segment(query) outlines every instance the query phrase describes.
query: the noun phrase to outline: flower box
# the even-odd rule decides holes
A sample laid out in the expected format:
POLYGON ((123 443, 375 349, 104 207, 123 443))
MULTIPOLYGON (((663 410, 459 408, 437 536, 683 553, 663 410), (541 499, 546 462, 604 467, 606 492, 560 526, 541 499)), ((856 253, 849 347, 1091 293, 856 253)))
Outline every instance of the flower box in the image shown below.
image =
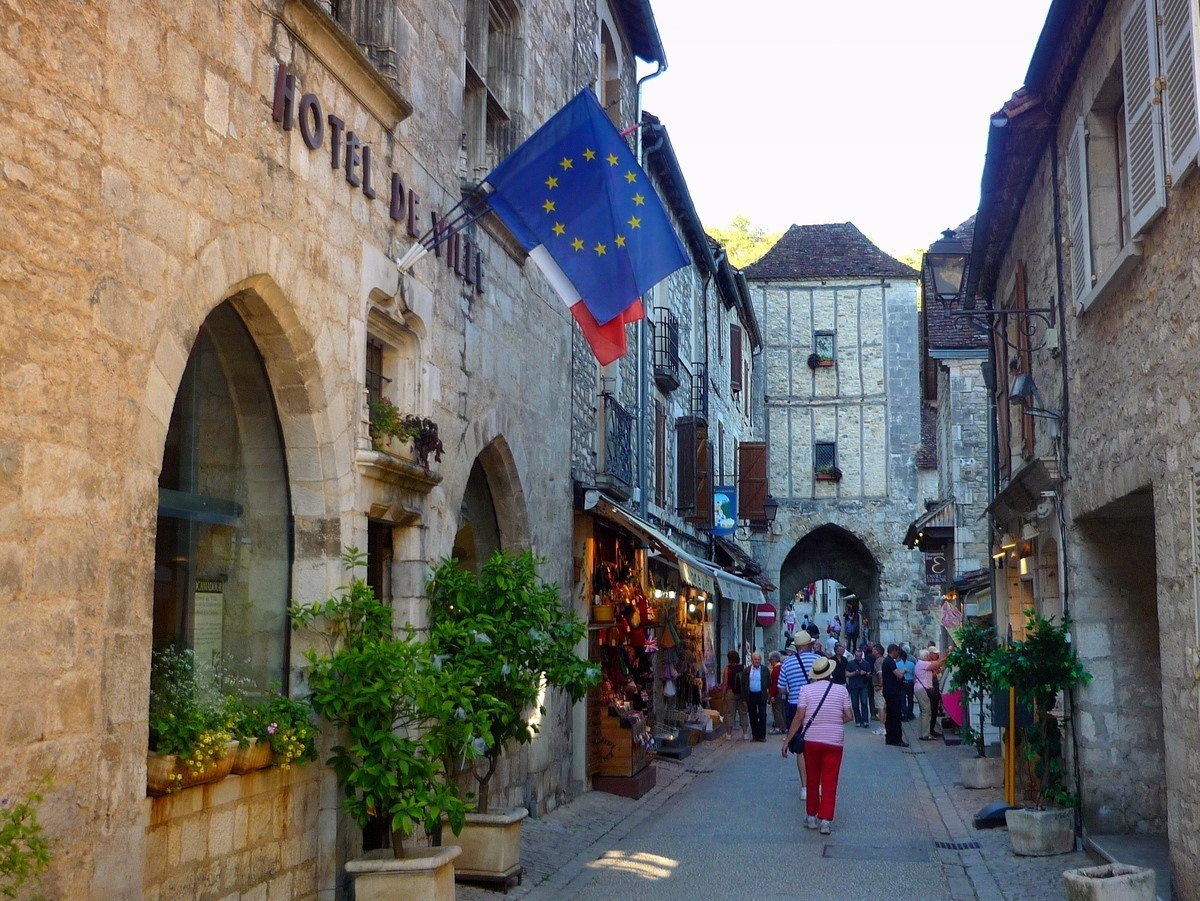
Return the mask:
POLYGON ((272 762, 272 749, 270 743, 256 738, 250 738, 243 744, 239 746, 234 758, 231 771, 240 775, 268 767, 272 762))
POLYGON ((147 752, 147 795, 160 796, 201 784, 218 781, 232 772, 239 742, 231 741, 227 753, 213 761, 199 771, 193 771, 187 766, 187 762, 176 755, 162 755, 152 752, 147 752))

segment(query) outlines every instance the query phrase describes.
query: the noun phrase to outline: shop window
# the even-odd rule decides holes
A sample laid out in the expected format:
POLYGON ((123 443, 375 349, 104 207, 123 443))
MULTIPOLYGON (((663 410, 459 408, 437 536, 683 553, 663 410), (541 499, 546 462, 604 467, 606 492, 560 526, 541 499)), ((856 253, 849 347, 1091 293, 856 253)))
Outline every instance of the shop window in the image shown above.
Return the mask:
POLYGON ((499 526, 491 489, 487 475, 480 461, 476 460, 472 467, 459 511, 459 528, 455 537, 452 555, 464 568, 478 572, 487 561, 501 546, 499 526))
POLYGON ((153 633, 155 645, 193 649, 201 662, 220 662, 234 674, 262 688, 285 681, 288 632, 286 614, 290 593, 290 554, 292 534, 288 480, 280 427, 266 371, 254 340, 228 301, 212 312, 201 327, 183 376, 169 424, 160 479, 154 574, 153 633))
POLYGON ((523 59, 523 44, 520 29, 520 12, 515 0, 467 0, 465 12, 465 69, 466 81, 463 98, 463 133, 466 176, 476 182, 517 147, 521 138, 520 112, 523 59))

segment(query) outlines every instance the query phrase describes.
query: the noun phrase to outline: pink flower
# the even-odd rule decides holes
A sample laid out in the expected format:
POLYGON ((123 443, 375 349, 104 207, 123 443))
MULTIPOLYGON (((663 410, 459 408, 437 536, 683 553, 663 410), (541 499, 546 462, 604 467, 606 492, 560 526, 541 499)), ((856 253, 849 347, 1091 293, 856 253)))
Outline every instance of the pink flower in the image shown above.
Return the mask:
POLYGON ((267 727, 267 732, 272 735, 276 733, 277 729, 277 723, 273 722, 267 727))

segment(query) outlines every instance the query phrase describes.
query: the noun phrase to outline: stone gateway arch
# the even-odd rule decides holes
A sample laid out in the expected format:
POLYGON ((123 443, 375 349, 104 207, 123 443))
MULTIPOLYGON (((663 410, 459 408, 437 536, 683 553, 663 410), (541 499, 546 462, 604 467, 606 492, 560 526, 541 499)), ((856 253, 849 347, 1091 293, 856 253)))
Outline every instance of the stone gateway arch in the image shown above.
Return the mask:
POLYGON ((808 584, 824 579, 839 582, 851 593, 857 596, 859 606, 872 624, 872 635, 878 636, 880 568, 874 556, 862 540, 850 531, 837 525, 827 523, 812 530, 796 542, 783 561, 779 571, 779 595, 781 603, 785 605, 808 584))

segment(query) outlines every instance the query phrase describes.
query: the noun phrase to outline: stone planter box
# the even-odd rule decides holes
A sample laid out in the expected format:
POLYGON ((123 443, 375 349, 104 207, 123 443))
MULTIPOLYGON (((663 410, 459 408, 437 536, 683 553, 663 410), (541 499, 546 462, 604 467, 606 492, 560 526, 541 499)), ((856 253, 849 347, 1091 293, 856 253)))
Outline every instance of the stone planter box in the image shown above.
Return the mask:
POLYGON ((998 757, 988 757, 980 758, 973 754, 971 757, 960 760, 960 775, 963 786, 968 789, 978 790, 1000 788, 1003 784, 1003 760, 998 757))
POLYGON ((232 741, 227 753, 199 772, 193 773, 183 760, 174 755, 162 755, 152 752, 147 752, 147 795, 152 796, 160 796, 201 784, 218 781, 229 775, 232 771, 239 742, 232 741))
POLYGON ((272 749, 270 743, 256 738, 251 738, 244 744, 239 745, 232 764, 232 772, 241 775, 270 766, 272 761, 272 749))
POLYGON ((520 876, 520 835, 521 823, 528 815, 528 809, 519 808, 505 813, 468 813, 465 827, 454 840, 463 849, 455 864, 455 878, 460 881, 474 880, 504 882, 520 876))
POLYGON ((459 845, 414 850, 402 858, 396 858, 390 848, 373 851, 362 857, 347 861, 345 870, 353 877, 355 901, 394 901, 399 898, 408 901, 453 901, 455 895, 454 862, 461 852, 459 845))
POLYGON ((1070 809, 1051 809, 1045 810, 1023 809, 1010 809, 1005 814, 1013 850, 1019 856, 1050 856, 1073 851, 1075 842, 1074 823, 1074 811, 1070 809))
POLYGON ((1118 863, 1112 863, 1099 866, 1068 870, 1063 873, 1063 880, 1067 901, 1156 901, 1155 870, 1118 863))

